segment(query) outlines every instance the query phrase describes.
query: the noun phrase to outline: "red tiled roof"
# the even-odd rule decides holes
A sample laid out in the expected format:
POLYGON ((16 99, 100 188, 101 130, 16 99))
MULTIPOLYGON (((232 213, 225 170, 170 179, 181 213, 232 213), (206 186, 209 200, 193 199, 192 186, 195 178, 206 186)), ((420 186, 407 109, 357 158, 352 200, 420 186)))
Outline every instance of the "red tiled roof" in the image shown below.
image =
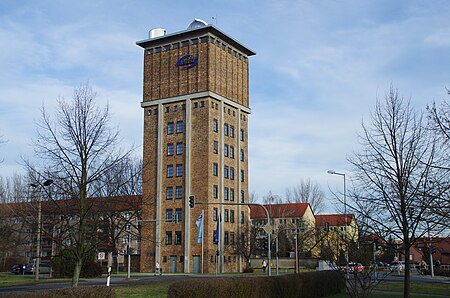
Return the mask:
MULTIPOLYGON (((309 203, 289 203, 287 204, 274 204, 264 205, 267 209, 271 218, 295 218, 302 217, 309 206, 309 203)), ((266 218, 266 214, 263 208, 259 206, 251 205, 250 208, 250 215, 251 219, 266 218)))
MULTIPOLYGON (((345 225, 345 214, 324 214, 322 215, 317 215, 315 216, 316 222, 316 226, 326 226, 324 225, 333 226, 341 226, 345 225)), ((349 225, 353 219, 354 218, 353 214, 348 214, 346 215, 347 221, 347 225, 349 225)))

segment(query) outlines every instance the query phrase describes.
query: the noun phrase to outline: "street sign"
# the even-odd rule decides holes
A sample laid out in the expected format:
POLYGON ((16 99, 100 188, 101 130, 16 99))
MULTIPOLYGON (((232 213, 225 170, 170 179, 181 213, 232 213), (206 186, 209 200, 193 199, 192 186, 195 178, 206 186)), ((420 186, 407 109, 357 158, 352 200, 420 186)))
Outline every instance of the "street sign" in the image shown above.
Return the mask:
POLYGON ((105 260, 106 255, 105 252, 99 252, 98 255, 98 260, 105 260))
POLYGON ((272 231, 272 227, 269 223, 264 226, 264 231, 265 229, 266 233, 270 233, 272 231))

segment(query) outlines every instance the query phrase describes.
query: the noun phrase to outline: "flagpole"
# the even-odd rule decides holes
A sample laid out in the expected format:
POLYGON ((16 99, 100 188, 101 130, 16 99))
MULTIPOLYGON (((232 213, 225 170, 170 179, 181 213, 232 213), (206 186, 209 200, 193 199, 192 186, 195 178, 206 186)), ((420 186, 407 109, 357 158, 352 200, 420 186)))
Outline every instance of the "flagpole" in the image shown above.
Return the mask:
POLYGON ((201 225, 202 230, 201 233, 202 231, 201 253, 201 272, 203 275, 204 271, 204 239, 204 222, 205 218, 204 217, 204 208, 202 211, 202 227, 201 225))

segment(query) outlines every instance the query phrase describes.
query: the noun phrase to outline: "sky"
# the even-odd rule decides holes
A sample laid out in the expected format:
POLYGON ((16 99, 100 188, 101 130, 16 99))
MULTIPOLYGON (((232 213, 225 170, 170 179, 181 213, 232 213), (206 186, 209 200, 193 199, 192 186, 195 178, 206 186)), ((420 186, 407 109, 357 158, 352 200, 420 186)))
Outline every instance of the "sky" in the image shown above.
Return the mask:
MULTIPOLYGON (((271 0, 186 1, 88 0, 67 1, 45 0, 2 0, 0 6, 0 133, 8 142, 0 147, 0 176, 5 177, 24 172, 21 159, 34 159, 32 141, 36 136, 36 125, 42 105, 50 111, 54 110, 58 96, 70 100, 74 89, 87 81, 96 92, 99 105, 109 104, 112 114, 112 124, 119 128, 124 147, 137 146, 137 157, 142 155, 143 112, 140 104, 142 97, 143 49, 136 45, 136 41, 147 39, 149 29, 161 27, 172 33, 185 30, 195 17, 205 20, 256 52, 250 59, 250 105, 252 112, 249 118, 249 190, 261 197, 270 192, 283 196, 287 187, 298 185, 301 179, 311 179, 320 185, 329 199, 331 191, 342 189, 342 177, 326 173, 330 169, 351 175, 347 157, 360 150, 357 135, 361 130, 361 121, 370 122, 369 116, 378 97, 383 99, 391 84, 418 109, 423 109, 434 101, 441 102, 450 86, 450 1, 442 0, 417 1, 413 0, 311 0, 307 1, 271 0)), ((333 203, 329 200, 327 209, 333 212, 333 203)))

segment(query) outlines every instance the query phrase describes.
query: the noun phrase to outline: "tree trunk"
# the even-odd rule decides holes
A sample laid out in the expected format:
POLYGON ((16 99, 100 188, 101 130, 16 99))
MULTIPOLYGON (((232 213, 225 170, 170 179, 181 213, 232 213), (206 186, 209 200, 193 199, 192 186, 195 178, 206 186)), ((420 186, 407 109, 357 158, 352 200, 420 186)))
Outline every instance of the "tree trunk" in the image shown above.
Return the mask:
POLYGON ((405 273, 404 280, 404 297, 406 298, 410 297, 410 257, 409 259, 410 252, 410 248, 409 241, 404 241, 405 249, 405 270, 404 275, 405 273))
POLYGON ((78 285, 80 274, 82 266, 82 260, 80 259, 79 258, 76 262, 72 279, 72 287, 77 287, 78 285))

